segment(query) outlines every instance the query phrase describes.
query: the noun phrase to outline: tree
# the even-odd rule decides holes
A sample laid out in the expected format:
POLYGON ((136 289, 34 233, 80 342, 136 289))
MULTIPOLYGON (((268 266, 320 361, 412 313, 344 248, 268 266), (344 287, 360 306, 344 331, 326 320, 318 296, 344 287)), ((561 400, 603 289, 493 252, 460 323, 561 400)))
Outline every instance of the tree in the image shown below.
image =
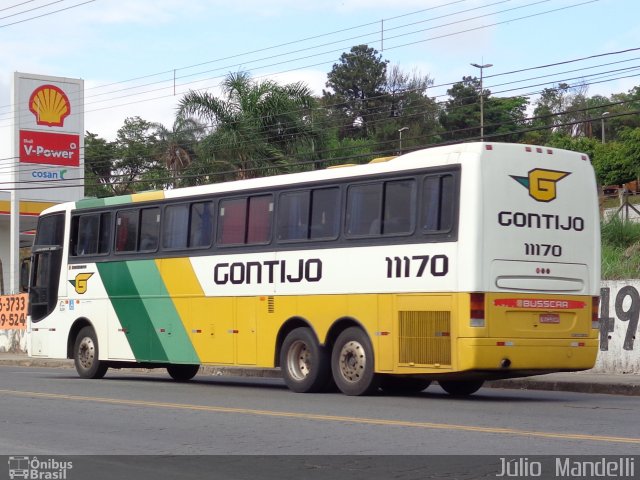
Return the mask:
POLYGON ((192 178, 180 178, 182 174, 186 173, 192 163, 197 160, 196 151, 198 147, 198 143, 204 136, 206 132, 206 126, 197 120, 192 118, 185 118, 178 116, 174 122, 171 130, 158 123, 153 124, 158 138, 158 152, 161 162, 168 170, 172 178, 172 187, 192 185, 198 182, 192 178))
POLYGON ((368 136, 374 132, 375 116, 381 111, 385 92, 387 61, 381 59, 381 55, 373 48, 363 45, 358 45, 351 48, 350 52, 342 54, 338 63, 334 64, 325 85, 332 91, 323 91, 323 96, 328 104, 332 104, 333 109, 340 112, 345 122, 342 135, 354 138, 368 136))
POLYGON ((404 72, 398 65, 394 65, 388 70, 384 87, 385 94, 383 98, 383 111, 380 117, 379 125, 376 129, 376 137, 382 150, 396 151, 399 146, 399 130, 408 128, 403 139, 403 151, 438 141, 441 129, 438 120, 438 108, 436 102, 427 96, 427 88, 433 84, 433 80, 427 75, 423 75, 415 70, 410 73, 404 72))
POLYGON ((113 160, 116 156, 116 151, 114 143, 98 137, 97 134, 86 132, 84 143, 85 185, 85 196, 103 198, 101 197, 113 196, 115 193, 112 184, 112 164, 113 160))
POLYGON ((179 115, 184 117, 195 115, 210 123, 212 131, 202 142, 202 154, 207 157, 206 161, 218 171, 231 172, 237 178, 246 178, 279 172, 278 167, 291 168, 296 162, 295 156, 301 147, 313 141, 315 135, 309 114, 315 102, 308 87, 300 82, 282 86, 270 80, 254 82, 248 73, 239 72, 227 75, 222 85, 224 98, 220 99, 206 92, 191 91, 182 98, 179 105, 179 115))
POLYGON ((447 92, 450 98, 445 103, 443 108, 440 113, 440 123, 445 131, 444 140, 463 140, 478 136, 480 123, 479 94, 480 83, 476 77, 464 76, 461 82, 455 83, 447 92))
POLYGON ((138 191, 165 188, 170 182, 167 171, 158 160, 157 151, 158 140, 154 124, 135 116, 124 119, 124 124, 117 132, 115 141, 116 157, 112 165, 112 176, 118 179, 112 183, 115 194, 134 193, 138 191))

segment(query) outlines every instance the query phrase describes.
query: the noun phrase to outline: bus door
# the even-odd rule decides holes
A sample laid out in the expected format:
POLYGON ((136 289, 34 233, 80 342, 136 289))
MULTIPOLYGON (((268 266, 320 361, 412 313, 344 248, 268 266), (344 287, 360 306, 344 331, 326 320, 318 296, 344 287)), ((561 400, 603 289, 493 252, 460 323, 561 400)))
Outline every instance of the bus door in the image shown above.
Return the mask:
POLYGON ((49 337, 46 333, 51 326, 41 324, 55 309, 58 302, 62 261, 65 218, 64 213, 42 216, 38 223, 34 245, 32 249, 31 270, 29 285, 29 314, 31 329, 31 355, 47 355, 49 350, 45 339, 49 337))

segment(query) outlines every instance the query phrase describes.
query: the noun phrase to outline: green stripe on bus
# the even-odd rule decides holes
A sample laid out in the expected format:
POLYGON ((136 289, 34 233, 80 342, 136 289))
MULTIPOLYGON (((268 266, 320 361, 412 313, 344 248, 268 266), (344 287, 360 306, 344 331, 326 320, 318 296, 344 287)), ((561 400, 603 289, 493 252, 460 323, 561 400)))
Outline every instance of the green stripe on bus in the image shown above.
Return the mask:
POLYGON ((114 205, 126 204, 131 203, 131 195, 122 195, 122 196, 99 198, 90 198, 84 199, 77 201, 75 205, 77 209, 83 209, 99 207, 114 205))
POLYGON ((200 364, 199 359, 164 283, 154 260, 127 261, 131 276, 160 340, 170 362, 177 363, 200 364))
POLYGON ((126 337, 137 361, 152 361, 167 362, 168 358, 156 331, 134 282, 126 262, 97 262, 97 268, 111 302, 122 328, 126 329, 126 337))

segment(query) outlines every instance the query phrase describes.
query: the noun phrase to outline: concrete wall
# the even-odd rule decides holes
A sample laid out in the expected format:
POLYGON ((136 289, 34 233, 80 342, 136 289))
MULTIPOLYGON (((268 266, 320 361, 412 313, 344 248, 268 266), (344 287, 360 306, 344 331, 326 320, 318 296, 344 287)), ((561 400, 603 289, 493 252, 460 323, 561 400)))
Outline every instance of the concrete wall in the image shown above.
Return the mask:
MULTIPOLYGON (((600 319, 600 351, 593 372, 606 373, 625 373, 640 374, 640 337, 638 339, 640 310, 640 280, 622 280, 620 281, 603 281, 601 288, 600 319)), ((0 330, 0 352, 13 351, 26 351, 25 331, 0 330)))
POLYGON ((640 338, 638 338, 640 309, 640 280, 604 281, 601 286, 600 319, 600 351, 593 371, 604 373, 627 373, 640 374, 640 338))

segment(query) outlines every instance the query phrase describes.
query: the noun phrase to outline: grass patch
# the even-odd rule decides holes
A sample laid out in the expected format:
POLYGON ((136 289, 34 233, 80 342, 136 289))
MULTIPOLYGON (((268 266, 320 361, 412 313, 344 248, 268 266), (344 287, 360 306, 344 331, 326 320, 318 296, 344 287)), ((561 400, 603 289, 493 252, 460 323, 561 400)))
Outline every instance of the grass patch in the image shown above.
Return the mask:
POLYGON ((603 221, 601 225, 602 254, 602 279, 609 280, 638 278, 640 270, 640 223, 630 222, 624 222, 616 216, 608 221, 603 221))

